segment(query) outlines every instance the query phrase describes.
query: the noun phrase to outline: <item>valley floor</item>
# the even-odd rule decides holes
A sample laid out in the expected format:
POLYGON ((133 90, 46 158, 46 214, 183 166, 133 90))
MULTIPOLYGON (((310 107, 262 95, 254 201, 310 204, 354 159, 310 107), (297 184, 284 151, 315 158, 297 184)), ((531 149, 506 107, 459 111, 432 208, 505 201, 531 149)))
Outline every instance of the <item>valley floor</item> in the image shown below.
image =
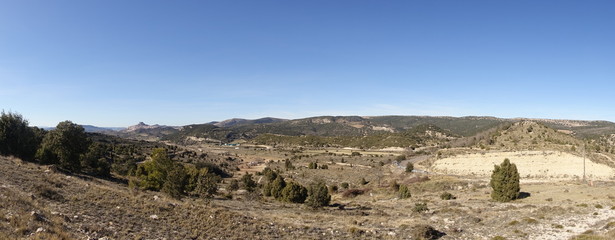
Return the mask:
MULTIPOLYGON (((489 239, 500 235, 508 239, 567 239, 583 233, 606 234, 614 238, 615 220, 615 184, 611 182, 594 182, 593 186, 573 181, 551 181, 522 183, 523 198, 510 203, 497 203, 490 201, 487 180, 436 175, 427 175, 431 180, 412 182, 426 176, 418 173, 407 174, 392 164, 384 166, 390 173, 382 179, 395 179, 411 184, 412 198, 400 200, 385 184, 370 183, 364 186, 365 194, 354 197, 343 197, 341 193, 333 194, 332 206, 319 210, 314 210, 298 204, 283 203, 270 199, 249 201, 247 195, 238 192, 232 200, 218 198, 210 201, 186 198, 180 201, 167 198, 162 193, 131 190, 123 183, 75 175, 67 175, 46 167, 11 158, 0 157, 0 239, 184 239, 412 239, 417 224, 427 224, 442 233, 441 239, 489 239), (412 211, 419 202, 426 203, 429 210, 422 213, 412 211), (458 198, 451 200, 442 200, 439 195, 448 191, 458 198)), ((357 171, 366 171, 365 168, 356 167, 357 171)))

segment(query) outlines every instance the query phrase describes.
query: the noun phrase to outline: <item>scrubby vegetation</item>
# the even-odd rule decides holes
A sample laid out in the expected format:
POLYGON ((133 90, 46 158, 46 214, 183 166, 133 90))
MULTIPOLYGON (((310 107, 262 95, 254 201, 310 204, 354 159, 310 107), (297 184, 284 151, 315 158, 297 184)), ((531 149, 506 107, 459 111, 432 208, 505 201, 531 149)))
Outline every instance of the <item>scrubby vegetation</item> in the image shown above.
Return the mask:
POLYGON ((0 155, 12 155, 28 161, 33 161, 36 152, 44 134, 43 130, 35 127, 30 127, 28 121, 23 118, 20 114, 10 112, 6 114, 3 110, 0 115, 0 155))
MULTIPOLYGON (((249 238, 259 234, 257 238, 364 239, 436 239, 495 238, 496 233, 511 239, 540 239, 545 233, 526 229, 546 229, 564 239, 574 236, 603 238, 612 229, 608 219, 613 218, 611 184, 607 181, 582 182, 576 181, 546 185, 524 183, 521 195, 518 168, 508 159, 496 166, 489 180, 490 167, 485 175, 455 174, 434 171, 429 164, 451 156, 471 153, 476 155, 527 149, 561 151, 578 155, 586 153, 591 161, 600 158, 607 166, 615 142, 608 136, 583 140, 570 133, 553 129, 546 124, 529 121, 513 121, 475 117, 460 119, 441 118, 429 124, 430 118, 390 117, 386 118, 338 117, 313 118, 296 122, 291 121, 218 125, 205 124, 158 130, 159 138, 169 137, 167 142, 132 140, 100 134, 86 133, 82 127, 69 121, 61 122, 55 129, 47 131, 31 127, 19 114, 3 113, 0 123, 0 154, 18 157, 31 163, 12 158, 1 157, 2 170, 0 191, 0 206, 0 238, 78 239, 82 238, 153 239, 249 238), (447 120, 475 124, 463 127, 458 123, 446 125, 447 120), (495 204, 490 198, 495 201, 520 200, 505 204, 495 204), (575 231, 582 228, 592 229, 586 233, 575 231), (187 135, 203 139, 186 140, 187 135), (462 138, 467 133, 480 133, 462 138)), ((149 137, 144 129, 140 134, 149 137)))

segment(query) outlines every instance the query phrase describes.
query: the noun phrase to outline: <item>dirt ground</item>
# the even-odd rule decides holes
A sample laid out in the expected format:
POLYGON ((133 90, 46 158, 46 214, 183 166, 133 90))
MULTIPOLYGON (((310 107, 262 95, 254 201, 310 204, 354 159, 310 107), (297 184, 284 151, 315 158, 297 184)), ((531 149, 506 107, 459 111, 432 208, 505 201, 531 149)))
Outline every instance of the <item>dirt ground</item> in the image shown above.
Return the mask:
MULTIPOLYGON (((225 184, 221 185, 221 195, 211 200, 185 198, 181 200, 169 199, 161 193, 130 189, 125 183, 62 173, 46 167, 10 158, 0 158, 0 238, 63 239, 57 236, 80 239, 94 238, 125 239, 415 239, 417 225, 426 224, 439 232, 438 239, 490 239, 500 236, 510 239, 568 239, 584 233, 598 235, 611 234, 615 228, 615 182, 603 179, 586 182, 556 178, 524 178, 523 168, 528 164, 510 157, 518 166, 522 176, 520 199, 507 203, 491 202, 487 176, 473 175, 409 172, 394 160, 396 153, 365 154, 353 157, 330 150, 320 151, 291 152, 286 150, 211 147, 202 151, 224 151, 245 161, 235 177, 241 176, 247 171, 255 174, 267 166, 277 170, 288 180, 307 185, 316 181, 323 181, 330 186, 338 186, 338 191, 332 191, 331 205, 320 209, 313 209, 301 204, 284 203, 270 198, 256 198, 242 191, 232 192, 232 199, 225 198, 225 184), (409 186, 411 198, 399 199, 397 191, 392 188, 393 182, 409 186), (307 169, 310 162, 328 165, 328 169, 307 169), (294 169, 285 169, 283 159, 291 159, 294 169), (446 192, 454 195, 456 199, 444 200, 440 196, 446 192), (348 189, 360 190, 361 194, 347 195, 348 189), (348 183, 349 189, 341 188, 342 183, 348 183), (425 208, 417 208, 418 204, 425 204, 425 208)), ((536 156, 535 161, 544 160, 543 155, 527 152, 526 156, 536 156)), ((546 156, 565 156, 554 153, 546 156)))

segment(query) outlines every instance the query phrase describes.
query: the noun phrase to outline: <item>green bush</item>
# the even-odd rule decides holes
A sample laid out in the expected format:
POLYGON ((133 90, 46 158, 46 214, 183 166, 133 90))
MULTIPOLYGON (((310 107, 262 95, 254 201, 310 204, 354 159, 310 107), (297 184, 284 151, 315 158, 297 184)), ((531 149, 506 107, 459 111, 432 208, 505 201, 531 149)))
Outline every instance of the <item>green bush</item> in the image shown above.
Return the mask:
POLYGON ((133 179, 135 185, 142 189, 158 191, 161 189, 167 177, 168 170, 169 172, 173 166, 173 162, 169 157, 166 149, 162 148, 158 148, 153 150, 151 157, 151 161, 147 161, 137 166, 135 173, 136 179, 133 179))
POLYGON ((299 184, 292 182, 291 182, 286 185, 282 191, 282 195, 281 199, 288 202, 295 203, 304 203, 308 195, 308 189, 299 184))
POLYGON ((420 224, 413 227, 411 233, 412 239, 417 239, 426 240, 437 239, 443 235, 442 233, 436 230, 432 227, 428 225, 422 224, 420 224))
POLYGON ((369 183, 365 178, 361 178, 361 180, 359 182, 360 185, 365 185, 369 183))
POLYGON ((266 180, 269 182, 270 182, 276 179, 278 175, 279 174, 271 169, 272 168, 267 167, 262 171, 262 175, 264 175, 266 180))
POLYGON ((38 150, 36 156, 42 164, 59 164, 59 166, 70 171, 77 172, 81 171, 81 155, 87 152, 90 144, 90 140, 87 136, 82 126, 73 123, 69 121, 65 121, 58 124, 55 129, 47 133, 43 139, 41 146, 38 150))
POLYGON ((499 166, 497 165, 494 166, 494 170, 491 177, 490 185, 492 188, 491 196, 493 200, 501 202, 507 202, 515 199, 518 197, 520 190, 519 182, 520 180, 516 165, 510 163, 509 159, 505 159, 499 166))
POLYGON ((400 185, 399 188, 398 192, 398 196, 400 199, 404 199, 412 197, 411 196, 411 194, 407 186, 405 185, 400 185))
POLYGON ((310 162, 308 166, 308 169, 316 169, 318 168, 318 164, 314 162, 310 162))
POLYGON ((237 179, 233 179, 229 184, 228 188, 228 192, 229 190, 230 192, 238 190, 240 186, 239 185, 239 181, 237 179))
POLYGON ((456 198, 453 194, 446 192, 445 192, 441 194, 440 197, 443 200, 447 200, 456 199, 456 198))
POLYGON ((337 185, 333 185, 329 186, 329 191, 331 194, 336 193, 337 193, 339 189, 337 185))
POLYGON ((218 188, 218 184, 221 180, 221 177, 215 174, 210 172, 205 168, 206 171, 200 171, 200 173, 198 177, 197 185, 195 190, 198 195, 205 198, 210 198, 214 196, 217 192, 218 188))
POLYGON ((161 191, 167 194, 173 198, 178 199, 182 197, 185 193, 185 189, 187 177, 186 172, 183 166, 178 164, 173 166, 171 170, 167 172, 167 176, 162 186, 161 191))
POLYGON ((242 187, 249 192, 254 192, 252 191, 256 190, 257 184, 253 179, 251 174, 247 173, 241 178, 242 182, 242 187))
POLYGON ((349 183, 346 182, 342 182, 340 185, 341 187, 345 189, 349 188, 349 183))
POLYGON ((81 156, 81 168, 83 172, 91 175, 103 177, 108 177, 110 176, 112 156, 108 150, 106 145, 100 143, 94 142, 88 148, 87 152, 81 156))
POLYGON ((413 212, 420 213, 429 211, 429 208, 428 208, 426 203, 422 202, 420 203, 416 203, 413 209, 413 212))
POLYGON ((413 164, 408 162, 405 169, 405 172, 411 172, 415 169, 414 168, 413 164))
POLYGON ((312 184, 308 190, 308 196, 306 200, 306 204, 314 208, 318 208, 320 207, 329 205, 331 198, 331 197, 328 192, 327 186, 323 183, 321 182, 316 184, 312 184))

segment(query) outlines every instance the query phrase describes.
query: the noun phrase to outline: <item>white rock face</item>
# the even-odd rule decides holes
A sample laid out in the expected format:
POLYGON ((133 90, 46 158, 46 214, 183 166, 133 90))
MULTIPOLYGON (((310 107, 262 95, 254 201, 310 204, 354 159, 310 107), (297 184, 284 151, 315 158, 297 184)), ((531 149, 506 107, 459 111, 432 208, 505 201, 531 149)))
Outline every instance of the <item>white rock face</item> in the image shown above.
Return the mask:
MULTIPOLYGON (((556 151, 517 151, 515 152, 498 152, 478 153, 461 155, 440 159, 435 162, 432 167, 432 171, 445 174, 464 175, 468 175, 480 177, 489 177, 494 169, 494 165, 499 165, 506 158, 516 165, 522 179, 526 178, 545 179, 574 179, 583 177, 583 165, 584 161, 583 157, 577 156, 567 153, 556 151)), ((586 177, 591 180, 609 180, 615 178, 615 171, 609 166, 592 162, 588 158, 585 161, 585 169, 586 177)))

